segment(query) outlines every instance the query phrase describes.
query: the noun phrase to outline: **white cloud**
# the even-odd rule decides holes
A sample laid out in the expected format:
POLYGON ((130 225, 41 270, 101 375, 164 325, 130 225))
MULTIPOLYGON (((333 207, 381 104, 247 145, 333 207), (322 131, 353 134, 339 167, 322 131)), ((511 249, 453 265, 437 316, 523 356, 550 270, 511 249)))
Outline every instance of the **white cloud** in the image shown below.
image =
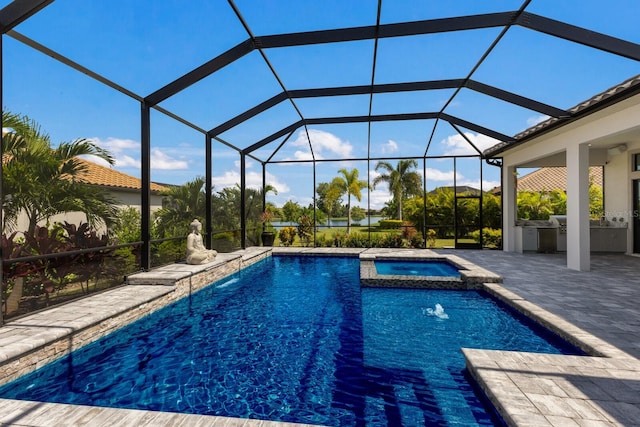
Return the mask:
POLYGON ((122 155, 121 157, 117 158, 116 159, 116 167, 130 167, 141 168, 141 162, 127 155, 122 155))
MULTIPOLYGON (((454 174, 453 170, 447 171, 443 171, 436 169, 430 168, 426 168, 426 177, 427 181, 435 181, 451 183, 452 184, 454 180, 454 174)), ((456 180, 460 181, 463 177, 459 172, 456 176, 456 180)))
MULTIPOLYGON (((217 191, 223 188, 234 187, 240 184, 240 175, 239 170, 228 170, 221 175, 212 177, 212 183, 217 191)), ((277 189, 278 193, 286 193, 290 191, 289 187, 286 183, 282 182, 274 175, 267 172, 265 176, 266 183, 271 185, 277 189)), ((248 188, 261 189, 262 185, 262 174, 254 171, 251 171, 246 174, 246 185, 248 188)))
MULTIPOLYGON (((140 152, 140 143, 134 140, 109 137, 105 140, 95 137, 87 139, 91 142, 108 151, 115 158, 115 166, 124 168, 128 167, 141 168, 141 162, 139 158, 140 152)), ((162 149, 156 148, 151 151, 151 155, 150 159, 152 168, 160 170, 173 170, 188 169, 189 165, 187 161, 173 158, 162 149)), ((109 166, 107 162, 95 156, 84 156, 89 160, 104 166, 109 166)))
POLYGON ((537 116, 533 116, 528 118, 526 122, 527 122, 528 127, 531 127, 536 125, 550 118, 550 116, 546 115, 539 115, 537 116))
POLYGON ((240 183, 240 176, 239 172, 233 170, 229 170, 224 172, 222 176, 216 176, 212 177, 212 184, 217 191, 223 188, 233 187, 240 183))
POLYGON ((398 145, 395 141, 391 140, 388 140, 388 142, 382 146, 382 153, 385 154, 396 152, 398 149, 398 145))
POLYGON ((187 161, 175 159, 171 157, 159 149, 152 149, 151 152, 151 156, 150 160, 152 169, 170 170, 183 169, 188 169, 189 166, 187 161))
POLYGON ((387 188, 383 189, 382 190, 382 186, 370 191, 369 198, 371 209, 377 210, 382 209, 385 205, 385 203, 389 201, 392 197, 387 188))
MULTIPOLYGON (((295 161, 296 160, 313 160, 313 157, 310 151, 303 151, 297 150, 294 154, 295 161)), ((322 156, 318 154, 320 153, 315 153, 316 155, 316 159, 322 159, 322 156)))
POLYGON ((97 137, 88 138, 89 141, 94 143, 99 146, 107 150, 115 156, 127 150, 140 150, 140 143, 136 141, 129 139, 123 139, 119 138, 109 137, 105 140, 103 140, 97 137))
MULTIPOLYGON (((314 154, 317 159, 323 159, 323 153, 329 152, 342 158, 348 158, 352 156, 353 147, 348 141, 344 141, 335 135, 331 133, 315 129, 309 129, 308 134, 312 144, 314 154)), ((311 154, 308 148, 309 144, 305 130, 300 130, 296 139, 291 142, 291 146, 301 147, 305 147, 305 151, 298 151, 295 153, 296 159, 311 159, 311 154)))
MULTIPOLYGON (((454 134, 439 142, 445 146, 445 155, 461 155, 478 154, 477 152, 461 134, 454 134)), ((467 138, 481 151, 500 143, 500 141, 482 134, 474 134, 470 132, 465 132, 464 135, 467 138)))
MULTIPOLYGON (((256 165, 256 162, 246 159, 245 162, 245 168, 248 169, 252 168, 253 167, 256 165)), ((236 160, 232 163, 234 163, 235 168, 239 170, 240 168, 241 162, 240 160, 236 160)))

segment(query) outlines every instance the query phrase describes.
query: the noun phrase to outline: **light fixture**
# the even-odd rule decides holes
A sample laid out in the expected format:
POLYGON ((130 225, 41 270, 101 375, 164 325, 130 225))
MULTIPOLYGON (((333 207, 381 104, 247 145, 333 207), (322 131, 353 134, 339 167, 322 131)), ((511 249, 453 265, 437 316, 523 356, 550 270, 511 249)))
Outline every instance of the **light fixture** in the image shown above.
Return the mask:
POLYGON ((627 149, 627 145, 625 144, 621 144, 616 146, 612 147, 607 150, 607 154, 610 156, 614 156, 622 153, 626 151, 627 149))

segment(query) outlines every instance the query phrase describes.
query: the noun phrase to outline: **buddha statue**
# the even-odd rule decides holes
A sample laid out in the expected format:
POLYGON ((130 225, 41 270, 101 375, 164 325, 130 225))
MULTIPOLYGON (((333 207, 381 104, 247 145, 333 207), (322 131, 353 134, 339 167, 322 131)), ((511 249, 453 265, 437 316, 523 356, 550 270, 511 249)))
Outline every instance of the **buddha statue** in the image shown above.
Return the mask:
POLYGON ((215 259, 217 252, 214 250, 210 250, 205 247, 203 243, 203 239, 200 233, 202 228, 202 225, 198 219, 194 219, 190 225, 190 229, 191 231, 187 238, 187 251, 186 262, 193 265, 204 264, 211 262, 215 259))

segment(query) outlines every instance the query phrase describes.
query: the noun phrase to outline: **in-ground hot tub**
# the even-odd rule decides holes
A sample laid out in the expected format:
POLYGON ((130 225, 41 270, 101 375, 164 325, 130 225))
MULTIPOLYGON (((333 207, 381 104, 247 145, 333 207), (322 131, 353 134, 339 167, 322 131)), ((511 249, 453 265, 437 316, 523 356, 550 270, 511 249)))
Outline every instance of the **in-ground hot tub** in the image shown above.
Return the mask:
POLYGON ((420 260, 398 259, 377 259, 374 262, 378 275, 401 275, 424 276, 453 277, 460 278, 460 271, 458 267, 450 262, 446 259, 430 259, 420 260))
POLYGON ((362 287, 398 287, 444 289, 478 289, 483 282, 502 283, 501 277, 455 255, 440 255, 431 251, 426 251, 418 256, 404 256, 400 253, 380 254, 360 254, 360 282, 362 287))

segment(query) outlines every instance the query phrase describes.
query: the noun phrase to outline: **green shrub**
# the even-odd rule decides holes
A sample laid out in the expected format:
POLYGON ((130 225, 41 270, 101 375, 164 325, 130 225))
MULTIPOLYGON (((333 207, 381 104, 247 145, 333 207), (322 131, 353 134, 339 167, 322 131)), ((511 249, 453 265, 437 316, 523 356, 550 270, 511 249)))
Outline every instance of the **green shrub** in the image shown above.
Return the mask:
POLYGON ((401 235, 397 234, 389 233, 385 234, 381 241, 382 247, 391 248, 401 248, 406 246, 404 240, 401 235))
POLYGON ((427 240, 427 247, 430 248, 435 248, 436 244, 437 236, 437 231, 433 229, 429 229, 426 234, 427 240))
POLYGON ((421 234, 416 234, 409 240, 411 248, 424 248, 424 240, 421 234))
POLYGON ((386 220, 380 220, 379 223, 379 228, 382 229, 400 229, 402 226, 402 221, 400 220, 384 219, 386 220))
POLYGON ((345 234, 341 232, 337 232, 332 235, 331 242, 328 246, 331 247, 342 247, 344 243, 345 234))
POLYGON ((301 242, 304 246, 309 246, 311 242, 311 238, 313 235, 313 227, 314 227, 312 218, 306 215, 302 215, 298 221, 297 233, 300 238, 301 242))
MULTIPOLYGON (((498 248, 501 246, 502 233, 501 229, 485 228, 483 230, 483 246, 487 247, 498 248)), ((470 237, 475 241, 480 243, 480 232, 481 231, 477 230, 470 233, 470 237)))
POLYGON ((212 248, 219 252, 223 253, 227 253, 233 251, 234 247, 234 243, 235 239, 233 233, 229 232, 225 232, 223 233, 219 233, 213 234, 212 239, 212 248))
POLYGON ((279 232, 279 238, 281 243, 285 246, 291 246, 294 242, 297 232, 296 228, 292 226, 287 226, 282 228, 279 232))
POLYGON ((332 245, 332 240, 325 235, 323 234, 318 234, 315 241, 315 246, 318 247, 331 247, 332 245))
POLYGON ((368 235, 364 233, 358 232, 354 232, 345 236, 344 242, 343 246, 347 247, 356 248, 364 248, 368 247, 369 242, 368 241, 368 235))

